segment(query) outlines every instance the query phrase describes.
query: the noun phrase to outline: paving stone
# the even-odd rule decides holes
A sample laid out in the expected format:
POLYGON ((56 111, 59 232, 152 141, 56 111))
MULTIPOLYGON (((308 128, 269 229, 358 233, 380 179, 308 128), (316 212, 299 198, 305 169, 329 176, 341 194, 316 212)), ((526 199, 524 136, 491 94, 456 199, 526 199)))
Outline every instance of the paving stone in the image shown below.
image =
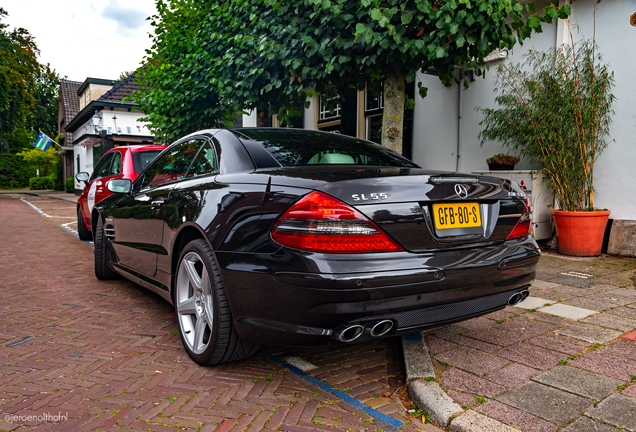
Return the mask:
POLYGON ((598 311, 583 308, 572 306, 565 304, 555 304, 541 309, 541 312, 544 313, 561 317, 573 320, 579 320, 590 316, 598 313, 598 311))
POLYGON ((475 330, 487 328, 491 327, 496 324, 491 320, 481 317, 477 317, 479 318, 475 318, 457 323, 456 325, 465 328, 469 330, 475 330))
POLYGON ((455 335, 448 340, 457 344, 473 348, 482 351, 487 352, 491 352, 500 349, 501 347, 497 345, 491 344, 478 340, 474 339, 461 335, 455 335))
POLYGON ((515 305, 516 307, 526 309, 537 309, 543 307, 547 304, 551 304, 556 303, 552 300, 529 296, 522 302, 515 305))
POLYGON ((621 336, 621 338, 623 338, 636 342, 636 331, 634 331, 629 333, 628 333, 621 336))
POLYGON ((531 288, 546 289, 557 288, 563 286, 560 284, 536 279, 536 280, 532 282, 531 288))
MULTIPOLYGON (((618 357, 622 357, 636 362, 636 343, 630 342, 624 339, 620 339, 599 350, 601 353, 618 357)), ((636 369, 635 371, 634 375, 636 375, 636 369)))
POLYGON ((475 408, 477 411, 502 422, 513 426, 518 429, 531 432, 550 432, 558 430, 558 426, 535 416, 507 405, 501 403, 497 401, 492 400, 475 408))
POLYGON ((602 292, 589 296, 579 297, 565 301, 565 303, 574 306, 581 307, 593 310, 598 310, 600 311, 614 307, 629 304, 634 302, 634 297, 615 294, 611 294, 608 292, 602 292))
POLYGON ((467 332, 467 329, 456 325, 448 325, 446 326, 440 327, 432 330, 426 331, 426 335, 432 335, 439 338, 446 339, 457 334, 459 334, 467 332))
POLYGON ((473 331, 465 334, 465 336, 500 346, 508 346, 523 340, 523 336, 515 333, 506 331, 495 327, 489 329, 473 331))
POLYGON ((558 317, 547 314, 541 312, 541 308, 538 312, 531 312, 525 315, 527 318, 549 323, 558 326, 564 325, 570 323, 571 321, 558 317))
POLYGON ((626 381, 630 381, 632 376, 636 370, 636 362, 623 358, 604 354, 597 351, 589 351, 582 356, 569 362, 570 365, 576 367, 626 381))
POLYGON ((506 388, 469 373, 463 371, 456 368, 453 368, 447 371, 444 371, 441 375, 442 384, 446 388, 492 398, 506 391, 506 388))
POLYGON ((431 335, 426 335, 427 346, 429 350, 433 355, 459 348, 460 347, 456 344, 436 337, 431 335))
POLYGON ((605 313, 622 317, 636 320, 636 309, 626 306, 621 306, 612 309, 608 309, 605 313))
POLYGON ((372 408, 376 409, 382 406, 392 403, 392 399, 387 397, 380 397, 376 398, 373 398, 365 403, 368 406, 372 408))
POLYGON ((528 319, 522 316, 519 317, 516 317, 498 325, 497 328, 516 333, 523 336, 524 340, 534 336, 547 333, 558 326, 549 323, 528 319))
MULTIPOLYGON (((499 321, 507 319, 511 317, 511 316, 515 314, 505 309, 504 309, 486 315, 483 317, 489 320, 495 321, 499 321)), ((493 325, 495 324, 494 322, 493 325)))
POLYGON ((623 385, 626 382, 616 379, 568 366, 562 365, 542 373, 532 378, 532 380, 582 396, 593 399, 601 400, 616 389, 619 385, 623 385))
POLYGON ((408 383, 414 380, 429 377, 435 377, 435 373, 429 354, 427 347, 423 340, 417 341, 408 341, 402 338, 402 345, 404 356, 404 360, 406 376, 406 382, 408 383))
POLYGON ((464 370, 481 376, 485 374, 501 368, 507 364, 507 361, 495 356, 467 347, 460 347, 457 349, 435 355, 435 359, 447 363, 464 370))
POLYGON ((483 377, 493 382, 503 386, 509 389, 518 385, 526 381, 541 371, 518 363, 513 363, 498 370, 483 377))
POLYGON ((471 410, 452 420, 449 430, 452 432, 517 432, 516 429, 489 418, 475 411, 471 410))
POLYGON ((551 351, 541 347, 524 343, 519 343, 496 352, 496 355, 540 370, 546 370, 552 367, 568 356, 562 353, 551 351))
POLYGON ((616 428, 607 424, 596 421, 586 417, 580 417, 562 431, 567 432, 617 432, 616 428))
POLYGON ((588 324, 578 322, 567 326, 558 328, 554 332, 558 334, 572 337, 593 343, 606 343, 622 335, 622 333, 618 331, 588 324))
POLYGON ((618 394, 613 394, 601 402, 594 408, 586 412, 585 415, 592 418, 598 419, 604 422, 631 432, 636 431, 636 400, 626 396, 618 394))
POLYGON ((461 405, 467 406, 472 408, 480 404, 476 400, 474 394, 466 392, 459 391, 452 389, 448 389, 447 394, 457 403, 461 405))
POLYGON ((626 396, 628 396, 636 399, 636 384, 632 384, 624 390, 623 389, 620 393, 626 396))
POLYGON ((559 335, 553 333, 549 333, 526 341, 528 343, 548 349, 557 351, 571 355, 578 354, 591 345, 591 343, 568 337, 559 335))
POLYGON ((636 301, 636 288, 632 287, 618 288, 610 291, 606 291, 607 294, 614 294, 619 296, 628 297, 634 297, 634 301, 636 301))
POLYGON ((606 313, 603 313, 581 320, 586 323, 593 324, 618 330, 624 333, 629 332, 636 329, 636 320, 627 318, 620 317, 612 314, 606 313))
MULTIPOLYGON (((553 289, 538 289, 531 292, 531 297, 538 297, 550 300, 557 302, 567 300, 582 295, 582 293, 577 293, 578 295, 573 294, 566 291, 557 290, 553 289)), ((583 290, 576 288, 572 288, 582 292, 583 290)))
POLYGON ((539 270, 537 273, 537 277, 551 282, 555 282, 560 284, 579 287, 587 287, 599 284, 594 277, 586 279, 579 278, 558 273, 551 273, 544 271, 539 270))
POLYGON ((576 418, 585 410, 593 406, 592 401, 545 385, 530 381, 519 386, 498 397, 497 400, 521 410, 532 414, 550 422, 561 425, 566 424, 576 418))

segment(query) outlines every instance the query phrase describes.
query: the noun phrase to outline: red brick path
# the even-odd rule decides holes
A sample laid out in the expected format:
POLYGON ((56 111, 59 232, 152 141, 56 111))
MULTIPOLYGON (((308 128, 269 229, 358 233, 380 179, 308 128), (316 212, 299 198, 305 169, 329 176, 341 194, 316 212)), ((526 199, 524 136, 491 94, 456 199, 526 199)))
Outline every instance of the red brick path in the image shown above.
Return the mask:
MULTIPOLYGON (((309 430, 380 430, 368 415, 260 356, 240 362, 214 367, 199 367, 188 358, 176 333, 177 326, 172 306, 154 294, 128 281, 98 281, 93 274, 93 249, 58 226, 68 220, 42 217, 17 198, 0 197, 0 430, 50 430, 81 431, 96 430, 129 431, 148 430, 159 431, 190 430, 210 431, 309 430), (53 415, 68 414, 68 419, 57 423, 32 421, 4 422, 6 415, 53 415), (33 338, 18 345, 6 347, 29 337, 33 338)), ((365 402, 398 388, 394 342, 319 350, 283 350, 265 347, 272 354, 301 356, 320 367, 315 375, 365 402)), ((377 409, 405 421, 396 405, 389 404, 377 409)), ((43 200, 38 207, 64 207, 64 202, 50 203, 43 200)), ((407 425, 402 430, 417 430, 407 425)))

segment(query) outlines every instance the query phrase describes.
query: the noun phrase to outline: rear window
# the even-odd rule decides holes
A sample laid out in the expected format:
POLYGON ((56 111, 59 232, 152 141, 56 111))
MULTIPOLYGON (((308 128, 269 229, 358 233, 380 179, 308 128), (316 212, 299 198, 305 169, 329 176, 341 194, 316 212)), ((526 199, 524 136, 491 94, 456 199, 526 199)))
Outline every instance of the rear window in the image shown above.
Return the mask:
POLYGON ((150 150, 146 151, 140 151, 132 153, 133 157, 133 162, 136 175, 137 174, 141 173, 155 158, 160 152, 161 154, 161 150, 150 150))
POLYGON ((271 129, 240 129, 232 131, 240 138, 252 141, 246 146, 257 163, 257 165, 261 165, 255 157, 253 149, 255 144, 265 150, 283 167, 322 165, 363 165, 405 167, 418 167, 414 163, 394 152, 378 144, 338 134, 285 128, 273 128, 271 129))

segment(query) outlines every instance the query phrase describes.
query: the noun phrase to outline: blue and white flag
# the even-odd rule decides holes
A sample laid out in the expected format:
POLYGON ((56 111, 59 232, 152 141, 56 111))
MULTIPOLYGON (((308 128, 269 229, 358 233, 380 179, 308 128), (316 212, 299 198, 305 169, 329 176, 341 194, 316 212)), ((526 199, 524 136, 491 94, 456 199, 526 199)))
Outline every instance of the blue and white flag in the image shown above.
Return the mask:
POLYGON ((43 151, 47 151, 53 141, 52 139, 42 132, 40 132, 34 146, 42 150, 43 151))

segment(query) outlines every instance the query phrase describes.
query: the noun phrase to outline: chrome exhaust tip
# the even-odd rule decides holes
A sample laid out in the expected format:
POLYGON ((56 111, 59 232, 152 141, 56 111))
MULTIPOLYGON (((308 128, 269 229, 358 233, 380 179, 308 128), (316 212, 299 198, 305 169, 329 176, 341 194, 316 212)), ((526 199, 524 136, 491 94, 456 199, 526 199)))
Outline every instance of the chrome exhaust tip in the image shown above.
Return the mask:
POLYGON ((338 340, 345 343, 349 343, 354 341, 363 334, 364 330, 363 326, 359 324, 353 324, 341 328, 334 332, 333 337, 338 340))
POLYGON ((389 320, 380 320, 382 321, 373 322, 365 326, 364 332, 369 335, 373 337, 379 337, 384 335, 390 331, 393 327, 393 321, 389 320))
POLYGON ((523 290, 512 295, 509 299, 507 303, 508 305, 512 305, 511 306, 519 303, 525 299, 523 292, 523 290))
POLYGON ((523 300, 524 300, 530 295, 529 290, 526 289, 521 292, 523 296, 523 300))

